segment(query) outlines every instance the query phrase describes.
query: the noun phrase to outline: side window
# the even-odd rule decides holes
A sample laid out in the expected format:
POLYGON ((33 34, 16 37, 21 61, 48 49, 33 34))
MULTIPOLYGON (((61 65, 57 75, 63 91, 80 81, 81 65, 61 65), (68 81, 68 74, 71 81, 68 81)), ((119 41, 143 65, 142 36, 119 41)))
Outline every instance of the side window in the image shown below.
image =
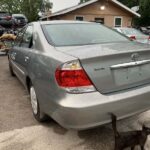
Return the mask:
POLYGON ((84 17, 82 16, 75 16, 75 20, 82 21, 84 20, 84 17))
POLYGON ((114 27, 122 27, 122 17, 115 17, 114 20, 114 27))
POLYGON ((20 46, 21 41, 22 42, 24 31, 25 33, 26 28, 24 28, 19 32, 18 32, 15 42, 14 46, 15 45, 16 46, 20 46))
POLYGON ((30 48, 33 46, 33 40, 32 42, 33 36, 33 26, 29 25, 26 30, 23 36, 22 43, 21 42, 21 47, 30 48))

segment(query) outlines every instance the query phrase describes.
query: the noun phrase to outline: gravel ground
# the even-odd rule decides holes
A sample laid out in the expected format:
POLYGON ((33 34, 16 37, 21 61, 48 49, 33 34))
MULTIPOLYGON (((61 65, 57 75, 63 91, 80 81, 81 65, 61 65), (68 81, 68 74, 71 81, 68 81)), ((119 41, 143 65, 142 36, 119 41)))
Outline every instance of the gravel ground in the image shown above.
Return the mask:
MULTIPOLYGON (((39 124, 33 117, 29 100, 29 97, 27 92, 21 84, 15 77, 11 77, 9 73, 7 57, 1 56, 0 59, 0 150, 113 150, 114 144, 114 139, 112 130, 111 125, 101 126, 101 127, 84 131, 77 131, 67 130, 59 126, 56 122, 52 121, 52 120, 43 124, 39 124)), ((118 122, 118 131, 126 131, 130 130, 141 129, 142 124, 150 124, 150 111, 138 115, 118 122)), ((145 148, 146 150, 150 150, 150 139, 149 136, 145 148)), ((136 149, 139 150, 138 146, 136 149)))

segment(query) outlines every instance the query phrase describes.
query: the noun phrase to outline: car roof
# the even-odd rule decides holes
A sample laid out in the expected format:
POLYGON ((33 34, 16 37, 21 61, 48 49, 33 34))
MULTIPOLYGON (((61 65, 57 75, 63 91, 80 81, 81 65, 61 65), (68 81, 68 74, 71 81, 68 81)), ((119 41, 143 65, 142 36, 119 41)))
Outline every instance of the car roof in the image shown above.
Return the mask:
POLYGON ((12 16, 26 16, 23 14, 12 14, 12 16))
MULTIPOLYGON (((42 24, 83 24, 88 23, 86 24, 93 23, 93 22, 80 21, 76 21, 68 20, 69 21, 63 20, 55 20, 53 21, 39 21, 41 25, 42 24)), ((94 24, 96 24, 95 22, 94 24)))

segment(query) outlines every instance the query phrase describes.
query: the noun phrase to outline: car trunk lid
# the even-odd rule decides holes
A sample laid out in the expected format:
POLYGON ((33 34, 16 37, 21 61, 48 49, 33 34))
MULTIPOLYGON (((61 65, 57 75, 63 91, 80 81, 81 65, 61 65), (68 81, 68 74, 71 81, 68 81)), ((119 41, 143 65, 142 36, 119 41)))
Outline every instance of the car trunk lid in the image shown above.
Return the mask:
POLYGON ((132 42, 128 42, 130 43, 118 43, 108 44, 94 45, 75 47, 69 47, 57 48, 57 49, 62 51, 67 54, 71 55, 79 59, 84 69, 88 75, 98 91, 104 94, 114 92, 131 88, 143 85, 149 83, 150 83, 150 47, 149 45, 139 44, 132 42))

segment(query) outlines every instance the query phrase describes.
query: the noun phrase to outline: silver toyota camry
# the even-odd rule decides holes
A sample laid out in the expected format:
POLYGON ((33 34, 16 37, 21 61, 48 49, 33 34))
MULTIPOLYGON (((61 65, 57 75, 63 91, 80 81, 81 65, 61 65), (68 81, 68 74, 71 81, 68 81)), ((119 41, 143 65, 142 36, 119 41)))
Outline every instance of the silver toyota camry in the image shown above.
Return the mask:
POLYGON ((44 22, 33 22, 24 27, 18 34, 13 48, 9 53, 9 66, 11 74, 19 79, 30 93, 31 104, 34 116, 39 121, 44 121, 49 116, 55 120, 61 125, 66 128, 79 129, 77 130, 92 128, 107 123, 111 121, 109 113, 114 113, 120 119, 148 110, 150 107, 150 45, 137 43, 132 41, 126 37, 102 25, 94 23, 74 21, 46 21, 44 22))

